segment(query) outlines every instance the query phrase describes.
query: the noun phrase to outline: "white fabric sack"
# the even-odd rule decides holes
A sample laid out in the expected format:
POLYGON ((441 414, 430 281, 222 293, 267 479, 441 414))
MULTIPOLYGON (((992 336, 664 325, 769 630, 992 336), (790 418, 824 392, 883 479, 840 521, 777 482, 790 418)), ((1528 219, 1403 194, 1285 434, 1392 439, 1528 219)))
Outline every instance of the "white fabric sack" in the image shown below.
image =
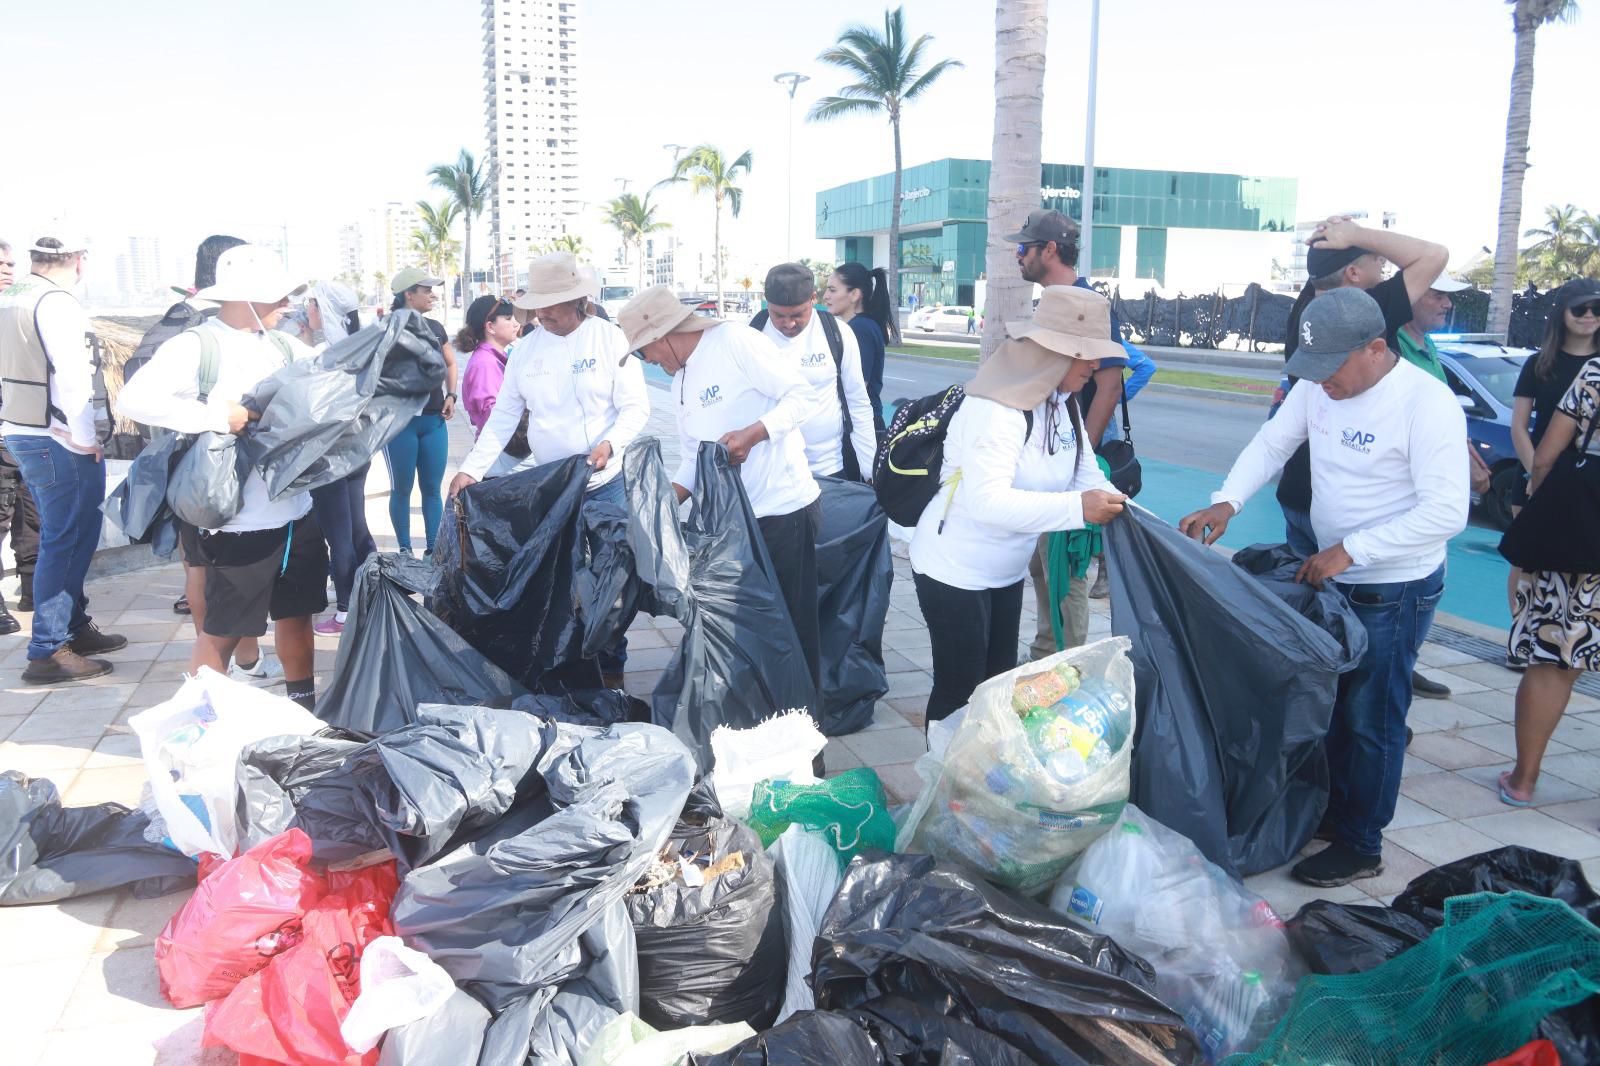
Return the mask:
POLYGON ((235 780, 238 757, 243 747, 271 736, 308 735, 324 728, 324 723, 290 699, 230 679, 203 666, 194 677, 187 678, 173 699, 133 716, 128 723, 139 740, 154 799, 173 845, 190 857, 210 853, 232 858, 240 838, 235 812, 235 780))
POLYGON ((364 1053, 375 1047, 387 1031, 427 1017, 442 1007, 456 990, 450 975, 426 955, 408 947, 396 936, 383 936, 372 941, 363 952, 360 962, 360 992, 340 1027, 346 1043, 353 1051, 364 1053))
POLYGON ((817 780, 812 773, 812 763, 828 741, 807 711, 795 709, 773 716, 748 729, 735 729, 721 725, 712 732, 710 743, 713 755, 714 785, 718 801, 726 815, 742 820, 749 816, 754 786, 763 780, 783 780, 795 784, 812 784, 817 780))
POLYGON ((658 1031, 631 1013, 623 1013, 603 1027, 578 1059, 578 1066, 681 1066, 690 1054, 712 1054, 728 1050, 756 1034, 746 1022, 698 1026, 668 1031, 658 1031))
POLYGON ((774 1025, 780 1023, 796 1012, 815 1009, 814 992, 807 979, 811 971, 813 946, 822 918, 835 895, 841 880, 838 854, 821 834, 792 824, 767 850, 775 861, 780 881, 789 950, 785 997, 774 1025))

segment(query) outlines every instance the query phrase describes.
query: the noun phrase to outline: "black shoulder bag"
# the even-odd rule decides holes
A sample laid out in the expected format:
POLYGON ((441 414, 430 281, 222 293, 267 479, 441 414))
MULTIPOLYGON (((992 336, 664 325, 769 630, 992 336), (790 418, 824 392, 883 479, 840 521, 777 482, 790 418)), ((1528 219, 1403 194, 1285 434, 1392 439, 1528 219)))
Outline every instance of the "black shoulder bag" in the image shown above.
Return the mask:
POLYGON ((1142 470, 1132 441, 1130 420, 1125 387, 1121 387, 1122 394, 1120 403, 1123 434, 1122 440, 1113 440, 1095 447, 1096 454, 1105 460, 1110 470, 1109 479, 1118 490, 1131 498, 1137 496, 1142 488, 1142 470))

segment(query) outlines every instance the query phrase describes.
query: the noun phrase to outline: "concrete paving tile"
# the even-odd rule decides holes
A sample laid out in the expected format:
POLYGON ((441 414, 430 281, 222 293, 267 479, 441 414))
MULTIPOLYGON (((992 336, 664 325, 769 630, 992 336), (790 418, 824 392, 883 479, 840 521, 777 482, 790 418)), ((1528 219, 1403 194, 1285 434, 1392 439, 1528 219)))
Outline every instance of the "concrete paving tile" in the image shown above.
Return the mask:
POLYGON ((865 766, 875 767, 913 761, 926 752, 925 738, 920 730, 906 727, 902 728, 860 733, 842 738, 846 746, 856 753, 865 766))
POLYGON ((928 668, 929 664, 924 664, 913 661, 900 652, 886 649, 883 652, 883 664, 886 673, 903 672, 913 671, 928 668))
POLYGON ((634 672, 630 671, 625 673, 625 689, 628 693, 645 699, 649 699, 662 675, 662 671, 634 672))
POLYGON ((164 662, 171 662, 175 661, 187 663, 192 656, 194 643, 193 639, 177 639, 168 641, 158 656, 158 660, 164 662))
MULTIPOLYGON (((1590 782, 1589 788, 1546 773, 1541 774, 1534 797, 1534 806, 1539 807, 1585 799, 1595 795, 1595 787, 1600 785, 1600 781, 1590 782)), ((1511 761, 1502 764, 1479 767, 1464 768, 1456 773, 1498 794, 1498 779, 1500 773, 1511 768, 1511 761)), ((1506 805, 1502 804, 1502 809, 1511 809, 1506 805)))
MULTIPOLYGON (((1496 723, 1462 730, 1455 734, 1461 739, 1499 753, 1509 759, 1515 759, 1517 752, 1514 729, 1511 723, 1496 723)), ((1547 747, 1547 755, 1557 755, 1570 752, 1574 749, 1552 738, 1547 747)))
POLYGON ((10 739, 19 743, 46 742, 59 737, 83 737, 103 733, 120 711, 120 703, 98 708, 53 710, 48 702, 14 730, 10 739))
MULTIPOLYGON (((1397 797, 1395 814, 1386 828, 1391 829, 1407 828, 1418 825, 1425 825, 1447 820, 1447 816, 1403 794, 1397 797)), ((1411 780, 1426 780, 1415 778, 1411 780)))
POLYGON ((1248 877, 1243 882, 1247 889, 1266 899, 1280 917, 1287 919, 1292 916, 1306 903, 1319 899, 1348 904, 1365 904, 1371 902, 1371 897, 1356 882, 1334 888, 1319 888, 1296 881, 1290 875, 1293 863, 1248 877))
POLYGON ((656 648, 634 648, 630 642, 626 667, 627 672, 658 670, 664 670, 677 653, 675 648, 660 647, 656 648))
MULTIPOLYGON (((1477 683, 1487 688, 1505 691, 1514 691, 1520 682, 1521 674, 1506 668, 1503 663, 1489 662, 1478 662, 1456 666, 1442 673, 1458 678, 1477 683)), ((1448 677, 1441 676, 1440 680, 1447 684, 1452 684, 1448 677)))
POLYGON ((204 1008, 185 1010, 147 1011, 135 1020, 100 1027, 57 1030, 48 1035, 40 1061, 66 1063, 115 1062, 122 1066, 206 1066, 237 1063, 238 1055, 226 1049, 201 1047, 204 1008))
MULTIPOLYGON (((1455 773, 1444 772, 1401 779, 1401 795, 1436 812, 1445 819, 1456 819, 1493 813, 1503 809, 1495 791, 1455 773)), ((1410 828, 1396 826, 1392 828, 1410 828)))
POLYGON ((1553 775, 1584 787, 1593 787, 1600 782, 1600 754, 1592 752, 1573 752, 1568 754, 1548 755, 1541 762, 1541 781, 1545 775, 1553 775))
POLYGON ((91 956, 56 1024, 58 1030, 108 1027, 143 1020, 151 1013, 177 1014, 161 995, 159 974, 153 955, 153 946, 133 946, 91 956))
POLYGON ((116 903, 94 949, 99 952, 153 945, 156 937, 194 892, 191 887, 167 895, 145 899, 135 898, 131 889, 126 888, 115 893, 116 903))
POLYGON ((122 803, 131 807, 137 806, 141 792, 149 777, 143 761, 125 765, 81 770, 63 794, 63 803, 69 806, 82 806, 108 802, 122 803))
POLYGON ((1453 697, 1459 704, 1484 714, 1496 721, 1509 722, 1514 718, 1515 697, 1513 693, 1487 689, 1481 691, 1461 693, 1453 697))
POLYGON ((84 764, 83 769, 101 769, 132 765, 142 765, 141 753, 138 739, 130 733, 107 733, 102 741, 96 747, 84 764))
POLYGON ((864 765, 859 756, 844 743, 842 738, 836 737, 829 739, 823 753, 826 775, 830 777, 846 770, 855 769, 864 765))
POLYGON ((923 671, 887 674, 888 685, 887 698, 899 698, 915 696, 925 696, 931 693, 933 685, 931 673, 923 671))
POLYGON ((907 804, 915 802, 923 788, 922 780, 915 770, 914 761, 880 766, 875 768, 880 780, 884 786, 886 794, 892 803, 907 804))
POLYGON ((57 714, 104 710, 110 712, 106 720, 110 721, 126 702, 136 686, 136 682, 117 682, 98 686, 85 684, 59 688, 50 692, 35 711, 35 716, 42 714, 57 714))
POLYGON ((1504 755, 1443 732, 1418 733, 1413 740, 1409 750, 1429 762, 1446 769, 1457 769, 1468 766, 1499 763, 1504 761, 1504 755))
MULTIPOLYGON (((1600 829, 1600 797, 1596 797, 1562 803, 1543 805, 1537 808, 1544 813, 1568 824, 1589 831, 1600 829)), ((1545 784, 1541 780, 1540 789, 1545 784)))
MULTIPOLYGON (((4 1003, 8 1023, 5 1027, 5 1051, 1 1058, 18 1066, 52 1062, 41 1057, 48 1034, 65 1008, 88 961, 87 955, 80 953, 70 957, 38 961, 7 960, 0 964, 0 1002, 4 1003)), ((57 1059, 60 1063, 96 1061, 57 1059)), ((121 1062, 115 1056, 98 1061, 121 1062)), ((6 908, 23 912, 31 908, 6 908)))
POLYGON ((182 619, 171 610, 170 603, 163 607, 128 607, 112 617, 99 603, 91 603, 103 617, 110 621, 103 620, 98 623, 108 631, 120 631, 120 626, 143 625, 167 625, 175 623, 181 623, 182 619))
POLYGON ((1499 846, 1499 841, 1460 822, 1444 822, 1394 831, 1387 836, 1406 850, 1434 866, 1440 865, 1499 846))
POLYGON ((1402 780, 1416 775, 1436 773, 1442 769, 1408 750, 1402 768, 1401 774, 1402 780))
POLYGON ((911 664, 911 668, 931 671, 933 666, 933 657, 930 645, 911 646, 903 642, 896 649, 897 653, 911 664))
POLYGON ((1416 671, 1429 679, 1447 686, 1451 689, 1453 698, 1467 692, 1482 691, 1491 688, 1487 684, 1464 677, 1450 671, 1435 668, 1419 666, 1416 671))
POLYGON ((80 970, 97 943, 116 902, 116 893, 101 893, 54 903, 0 908, 0 944, 6 945, 0 967, 8 969, 16 965, 67 959, 77 960, 80 970))
POLYGON ((1558 724, 1552 739, 1576 750, 1592 751, 1600 748, 1600 722, 1587 717, 1573 714, 1569 711, 1558 724))
POLYGON ((1582 859, 1600 857, 1600 835, 1532 809, 1518 809, 1465 820, 1461 824, 1505 844, 1517 844, 1566 858, 1582 859))
POLYGON ((1385 871, 1378 876, 1353 882, 1357 887, 1376 898, 1391 897, 1401 891, 1415 878, 1431 869, 1433 865, 1393 842, 1386 842, 1382 854, 1385 871))
POLYGON ((135 625, 119 626, 116 631, 127 638, 131 644, 164 644, 178 637, 181 630, 192 629, 189 623, 179 620, 169 612, 169 620, 160 622, 148 622, 135 625))
POLYGON ((1581 693, 1575 692, 1568 701, 1567 713, 1593 711, 1600 710, 1600 699, 1581 693))
POLYGON ((635 649, 642 650, 653 648, 662 648, 667 647, 667 643, 660 633, 652 628, 636 628, 628 630, 628 637, 630 653, 635 649))
POLYGON ((36 709, 47 693, 44 689, 30 689, 21 691, 0 691, 0 716, 25 715, 36 709))
POLYGON ((0 743, 0 768, 19 771, 31 777, 48 777, 60 784, 64 780, 68 781, 86 762, 103 737, 98 731, 95 735, 72 738, 57 738, 50 742, 35 742, 21 743, 9 740, 0 743))
POLYGON ((890 729, 905 728, 907 723, 900 713, 886 701, 880 699, 875 706, 872 720, 859 732, 880 731, 890 729))
POLYGON ((151 664, 148 670, 141 679, 141 682, 160 682, 169 684, 174 693, 186 675, 188 668, 188 659, 186 655, 183 659, 159 660, 151 664))
POLYGON ((1415 732, 1452 731, 1494 724, 1498 721, 1489 715, 1454 701, 1439 701, 1418 699, 1413 701, 1405 721, 1415 732))
POLYGON ((170 679, 164 678, 157 680, 146 680, 137 685, 125 704, 124 713, 119 716, 119 720, 125 719, 129 713, 155 706, 170 700, 176 693, 181 685, 181 679, 170 679))
POLYGON ((1480 661, 1475 655, 1429 642, 1424 644, 1419 653, 1419 662, 1428 667, 1449 668, 1453 666, 1474 663, 1480 661))

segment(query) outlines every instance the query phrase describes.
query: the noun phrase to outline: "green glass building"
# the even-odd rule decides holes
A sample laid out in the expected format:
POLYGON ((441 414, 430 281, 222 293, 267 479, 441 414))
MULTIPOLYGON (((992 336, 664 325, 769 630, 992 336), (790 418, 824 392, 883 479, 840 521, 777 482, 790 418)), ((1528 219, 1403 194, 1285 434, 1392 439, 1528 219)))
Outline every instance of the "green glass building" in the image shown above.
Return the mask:
MULTIPOLYGON (((1149 279, 1162 287, 1212 291, 1222 284, 1268 280, 1273 258, 1287 262, 1293 236, 1297 179, 1194 172, 1096 167, 1092 276, 1149 279)), ((974 304, 977 283, 984 275, 989 162, 982 160, 947 158, 907 168, 902 178, 901 297, 916 293, 921 304, 974 304)), ((816 236, 836 241, 836 262, 853 261, 887 267, 893 175, 889 173, 819 192, 816 199, 816 236)), ((1082 221, 1082 165, 1044 164, 1041 173, 1040 203, 1082 221)))

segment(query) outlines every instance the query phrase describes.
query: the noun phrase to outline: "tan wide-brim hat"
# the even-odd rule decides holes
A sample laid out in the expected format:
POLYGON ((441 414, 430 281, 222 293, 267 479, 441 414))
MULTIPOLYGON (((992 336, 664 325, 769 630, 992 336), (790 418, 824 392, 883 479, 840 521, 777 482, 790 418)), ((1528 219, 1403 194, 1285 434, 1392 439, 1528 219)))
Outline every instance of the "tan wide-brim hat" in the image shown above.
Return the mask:
POLYGON ((1076 286, 1045 286, 1032 319, 1006 322, 1006 335, 1016 339, 1031 339, 1047 348, 1074 359, 1094 360, 1109 358, 1125 358, 1126 354, 1118 339, 1112 337, 1109 300, 1094 291, 1076 286))
POLYGON ((514 308, 526 311, 532 311, 554 306, 582 298, 597 299, 599 294, 598 276, 592 271, 581 266, 576 256, 567 252, 550 252, 535 259, 529 264, 526 292, 514 301, 514 308))
MULTIPOLYGON (((672 332, 698 332, 723 323, 723 319, 696 315, 692 307, 681 302, 668 285, 656 285, 635 296, 619 312, 617 320, 626 337, 629 355, 672 332)), ((625 363, 629 356, 625 355, 619 364, 625 363)))

